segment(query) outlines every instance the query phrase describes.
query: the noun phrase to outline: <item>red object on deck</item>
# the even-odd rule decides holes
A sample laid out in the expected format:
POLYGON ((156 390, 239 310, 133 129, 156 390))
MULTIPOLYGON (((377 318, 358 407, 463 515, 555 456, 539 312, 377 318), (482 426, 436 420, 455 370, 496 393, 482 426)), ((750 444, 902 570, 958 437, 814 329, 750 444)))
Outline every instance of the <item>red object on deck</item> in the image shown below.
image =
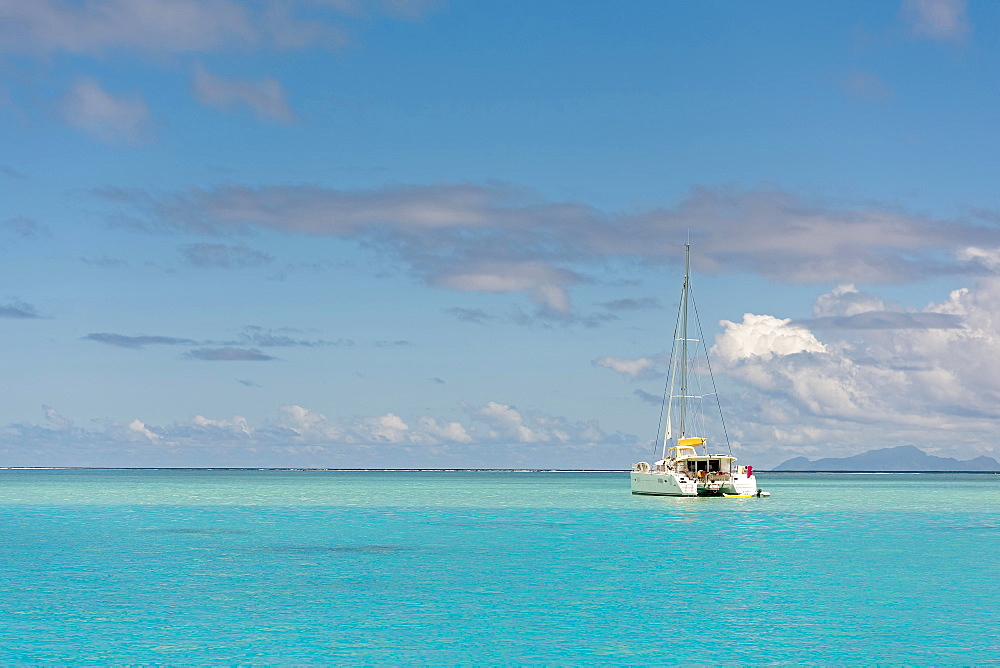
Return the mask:
POLYGON ((752 465, 748 465, 747 468, 747 477, 750 477, 752 474, 753 469, 752 465))

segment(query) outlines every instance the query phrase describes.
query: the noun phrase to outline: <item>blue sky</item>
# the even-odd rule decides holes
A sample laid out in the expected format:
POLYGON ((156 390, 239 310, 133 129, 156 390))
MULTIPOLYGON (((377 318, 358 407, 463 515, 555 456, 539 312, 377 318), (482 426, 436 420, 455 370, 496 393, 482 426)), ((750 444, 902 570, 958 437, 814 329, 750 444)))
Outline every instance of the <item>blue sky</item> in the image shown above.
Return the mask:
POLYGON ((735 453, 763 468, 795 456, 824 457, 907 443, 946 457, 1000 456, 994 437, 1000 424, 1000 198, 994 184, 999 165, 998 4, 956 0, 861 2, 444 2, 413 0, 36 0, 0 0, 0 355, 0 466, 287 466, 625 468, 651 451, 688 234, 694 247, 695 290, 735 453))

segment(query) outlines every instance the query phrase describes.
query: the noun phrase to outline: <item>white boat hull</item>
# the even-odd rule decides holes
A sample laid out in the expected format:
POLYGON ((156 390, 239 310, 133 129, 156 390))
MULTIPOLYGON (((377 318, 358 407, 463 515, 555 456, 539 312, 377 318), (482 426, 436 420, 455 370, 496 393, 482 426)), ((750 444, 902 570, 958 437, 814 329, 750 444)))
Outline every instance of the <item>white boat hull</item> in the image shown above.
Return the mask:
POLYGON ((632 493, 640 495, 673 496, 690 496, 747 495, 757 494, 756 476, 735 475, 730 480, 710 481, 700 481, 668 471, 664 472, 651 471, 647 472, 634 470, 630 472, 632 493))

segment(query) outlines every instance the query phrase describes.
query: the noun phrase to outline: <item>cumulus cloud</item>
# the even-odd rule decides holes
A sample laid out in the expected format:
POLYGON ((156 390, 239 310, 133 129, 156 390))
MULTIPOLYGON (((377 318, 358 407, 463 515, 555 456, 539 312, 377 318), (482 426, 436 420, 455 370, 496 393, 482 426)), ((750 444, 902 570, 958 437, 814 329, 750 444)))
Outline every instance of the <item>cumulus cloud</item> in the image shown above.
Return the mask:
POLYGON ((573 423, 561 417, 533 414, 526 417, 515 408, 498 402, 489 402, 484 406, 469 409, 470 423, 422 415, 410 423, 392 411, 380 416, 355 417, 334 422, 321 413, 299 406, 282 406, 282 415, 276 424, 299 435, 302 439, 314 442, 372 445, 385 444, 413 446, 432 446, 452 444, 603 443, 618 442, 621 437, 609 437, 595 422, 573 423))
POLYGON ((200 65, 195 69, 193 86, 196 98, 205 105, 226 111, 241 107, 249 108, 260 118, 287 122, 293 120, 294 116, 286 101, 284 89, 278 81, 272 78, 264 78, 256 81, 230 80, 212 73, 200 65))
POLYGON ((409 426, 398 416, 391 413, 382 416, 359 418, 352 425, 352 430, 358 440, 368 443, 388 443, 397 444, 411 442, 412 438, 409 426))
POLYGON ((827 353, 826 347, 806 328, 792 324, 790 319, 779 319, 769 315, 757 315, 746 312, 741 323, 736 323, 726 320, 719 322, 726 329, 717 339, 712 349, 713 354, 731 362, 756 357, 781 357, 798 353, 827 353))
MULTIPOLYGON (((914 312, 868 311, 839 317, 850 320, 886 318, 888 326, 853 328, 850 339, 842 339, 838 328, 823 329, 823 341, 800 324, 770 316, 746 316, 741 324, 724 322, 726 330, 717 337, 713 352, 720 363, 718 370, 749 388, 747 396, 752 398, 734 423, 738 439, 765 450, 773 447, 790 454, 799 446, 820 445, 830 453, 850 453, 882 443, 911 443, 936 451, 961 449, 989 453, 993 437, 1000 425, 1000 302, 1000 279, 992 277, 979 279, 972 288, 955 290, 944 300, 914 312)), ((829 294, 816 300, 819 312, 830 307, 829 294)))
POLYGON ((437 419, 429 417, 420 417, 418 423, 418 425, 421 430, 433 439, 442 442, 467 443, 471 443, 473 438, 462 424, 456 421, 438 421, 437 419))
POLYGON ((230 419, 215 420, 207 418, 201 415, 197 415, 191 420, 194 424, 200 427, 208 427, 231 432, 237 434, 250 436, 253 432, 246 418, 241 416, 235 416, 230 419))
POLYGON ((957 258, 961 261, 976 264, 991 272, 1000 271, 1000 248, 996 247, 992 248, 984 248, 972 246, 957 250, 957 258))
POLYGON ((161 442, 161 435, 149 427, 142 420, 135 419, 130 422, 124 423, 108 420, 103 420, 104 426, 103 433, 104 437, 113 439, 119 443, 128 444, 155 444, 161 442))
POLYGON ((324 414, 297 405, 281 406, 281 415, 276 424, 281 427, 290 431, 301 439, 309 441, 334 442, 343 438, 344 431, 329 421, 324 414))
POLYGON ((850 316, 872 311, 880 311, 885 309, 885 304, 881 298, 858 290, 853 284, 842 284, 833 289, 830 293, 820 295, 814 302, 813 313, 815 317, 850 316))
POLYGON ((113 144, 120 143, 135 145, 145 143, 151 138, 151 115, 145 102, 138 94, 126 95, 116 95, 107 91, 91 78, 80 78, 62 100, 62 112, 64 117, 72 126, 94 136, 104 142, 113 144))
POLYGON ((908 329, 953 328, 962 326, 961 319, 957 316, 951 314, 918 312, 906 312, 894 304, 888 304, 877 296, 857 290, 853 284, 839 285, 829 293, 823 294, 816 298, 813 308, 814 318, 794 321, 793 324, 811 329, 908 329))
POLYGON ((490 402, 485 406, 479 409, 476 413, 495 430, 490 433, 495 437, 505 438, 524 443, 529 443, 539 439, 537 434, 529 427, 525 425, 523 416, 513 407, 495 402, 490 402))
POLYGON ((510 466, 513 462, 546 460, 563 465, 566 453, 588 453, 588 459, 575 460, 580 467, 599 460, 608 453, 634 444, 635 437, 605 433, 595 421, 572 422, 564 418, 535 412, 525 415, 508 405, 492 402, 484 406, 469 409, 466 421, 423 415, 407 419, 391 411, 380 415, 331 418, 316 410, 296 405, 282 406, 274 418, 254 424, 244 416, 214 417, 199 414, 187 421, 152 426, 139 418, 124 421, 108 420, 92 421, 88 427, 77 426, 49 406, 44 406, 45 426, 17 423, 0 427, 0 450, 14 466, 22 461, 55 465, 121 466, 125 460, 134 465, 259 465, 272 466, 336 464, 353 467, 421 467, 451 461, 458 467, 510 466), (549 455, 535 447, 553 445, 549 455))
POLYGON ((940 41, 962 41, 971 30, 967 15, 967 0, 903 0, 901 11, 903 18, 914 37, 940 41))

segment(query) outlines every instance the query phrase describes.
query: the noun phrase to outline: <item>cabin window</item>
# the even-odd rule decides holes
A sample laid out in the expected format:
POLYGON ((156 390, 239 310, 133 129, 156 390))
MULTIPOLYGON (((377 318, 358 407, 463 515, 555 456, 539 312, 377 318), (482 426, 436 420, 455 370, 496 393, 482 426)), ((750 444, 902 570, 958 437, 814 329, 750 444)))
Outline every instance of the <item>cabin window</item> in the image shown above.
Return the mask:
POLYGON ((711 472, 719 472, 720 468, 720 461, 712 459, 708 461, 709 466, 708 470, 711 472))

